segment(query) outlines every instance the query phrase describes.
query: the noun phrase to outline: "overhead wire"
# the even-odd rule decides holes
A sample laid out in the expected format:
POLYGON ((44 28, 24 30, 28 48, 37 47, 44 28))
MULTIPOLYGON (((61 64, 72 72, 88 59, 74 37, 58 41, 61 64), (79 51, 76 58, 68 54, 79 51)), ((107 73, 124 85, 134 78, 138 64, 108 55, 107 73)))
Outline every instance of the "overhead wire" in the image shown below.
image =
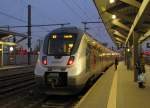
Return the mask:
MULTIPOLYGON (((56 22, 56 23, 58 22, 54 19, 47 16, 46 16, 45 12, 41 10, 41 8, 37 6, 32 4, 32 8, 35 9, 39 10, 34 12, 37 12, 39 15, 40 13, 43 19, 43 15, 45 19, 46 18, 48 20, 53 21, 51 22, 56 22)), ((24 1, 22 2, 26 3, 28 6, 28 3, 24 1)), ((23 0, 21 0, 21 1, 22 1, 23 0)))
MULTIPOLYGON (((47 31, 48 29, 44 27, 40 27, 42 30, 47 31)), ((30 5, 26 2, 21 0, 22 2, 23 4, 23 1, 26 5, 30 5)), ((32 5, 32 8, 34 8, 36 7, 32 5)), ((35 12, 36 12, 36 11, 35 10, 35 12)), ((39 11, 38 10, 38 12, 39 12, 39 11)))
MULTIPOLYGON (((0 10, 0 14, 1 14, 8 17, 21 22, 26 23, 28 22, 24 20, 16 17, 8 14, 1 11, 0 10)), ((64 4, 74 13, 82 20, 83 19, 80 15, 80 14, 75 11, 74 10, 66 1, 63 1, 64 4)), ((72 0, 74 3, 74 5, 75 3, 77 7, 81 10, 82 10, 85 15, 88 16, 86 12, 84 11, 83 10, 76 2, 72 0)), ((41 27, 39 28, 41 28, 45 30, 45 28, 41 27)), ((35 9, 35 6, 31 6, 34 7, 35 9)), ((46 30, 47 32, 47 29, 46 30)))
MULTIPOLYGON (((94 14, 91 12, 89 12, 90 10, 92 10, 91 6, 93 2, 93 0, 85 0, 87 1, 87 5, 82 5, 83 9, 88 11, 88 12, 90 13, 90 17, 93 17, 91 18, 96 19, 94 14)), ((83 3, 85 2, 83 0, 79 0, 83 3)), ((93 6, 94 6, 94 5, 93 4, 93 6)))
MULTIPOLYGON (((91 9, 91 6, 93 4, 94 5, 94 2, 92 0, 87 0, 88 3, 88 5, 87 5, 89 9, 91 9)), ((96 26, 96 28, 97 29, 96 32, 98 33, 99 32, 101 36, 101 32, 99 32, 100 30, 98 28, 101 28, 101 27, 103 23, 98 23, 98 24, 100 27, 97 28, 96 26)), ((94 18, 95 16, 94 14, 91 14, 92 17, 94 18)), ((98 13, 97 13, 97 16, 99 16, 98 13)), ((87 8, 84 6, 84 8, 87 8)), ((99 20, 99 17, 97 18, 99 20)), ((95 10, 97 9, 95 8, 95 10)), ((95 6, 94 7, 95 7, 95 6)), ((96 11, 97 12, 97 11, 96 11)), ((95 28, 95 27, 94 28, 95 28)))
POLYGON ((84 8, 81 8, 81 7, 76 1, 72 0, 71 0, 73 3, 74 4, 79 8, 88 19, 92 20, 92 18, 86 13, 87 12, 82 9, 84 8))
MULTIPOLYGON (((15 20, 23 23, 27 23, 27 21, 22 19, 10 14, 3 12, 5 11, 0 10, 0 14, 7 17, 15 20)), ((12 31, 16 32, 18 31, 14 30, 12 31)), ((41 28, 43 29, 42 26, 41 28)), ((25 31, 24 33, 26 33, 25 31)), ((21 1, 22 1, 23 0, 21 0, 21 1)), ((21 9, 22 11, 22 8, 21 9)), ((19 10, 20 10, 20 9, 19 8, 19 10)), ((37 35, 36 34, 36 36, 37 36, 37 35)))
POLYGON ((79 16, 77 17, 82 20, 84 19, 80 16, 80 14, 75 11, 75 10, 68 4, 69 3, 64 0, 61 2, 66 5, 69 9, 70 10, 75 14, 78 15, 75 17, 79 16))
MULTIPOLYGON (((86 0, 88 1, 88 5, 87 5, 90 10, 91 8, 91 4, 93 4, 93 6, 95 9, 96 10, 96 8, 94 4, 93 0, 86 0)), ((91 15, 94 19, 95 15, 91 13, 91 15)), ((96 14, 99 16, 98 13, 96 14)), ((97 18, 99 19, 99 17, 97 18)), ((98 11, 96 11, 96 12, 97 12, 98 11)))
MULTIPOLYGON (((27 21, 19 18, 6 13, 1 11, 0 9, 0 14, 10 18, 20 22, 27 23, 27 21)), ((39 28, 43 29, 45 28, 41 27, 39 28)), ((15 32, 18 32, 14 30, 12 30, 15 32)))
POLYGON ((8 17, 21 22, 25 23, 28 22, 24 20, 11 15, 1 11, 0 9, 0 14, 8 17))
MULTIPOLYGON (((72 0, 71 0, 73 4, 74 5, 75 5, 81 10, 84 15, 85 16, 90 20, 91 20, 92 22, 93 18, 89 16, 86 12, 76 1, 72 0)), ((90 28, 91 28, 91 27, 90 26, 90 28)), ((92 28, 93 28, 93 27, 92 26, 92 28)), ((82 29, 83 29, 83 28, 82 27, 82 29)))

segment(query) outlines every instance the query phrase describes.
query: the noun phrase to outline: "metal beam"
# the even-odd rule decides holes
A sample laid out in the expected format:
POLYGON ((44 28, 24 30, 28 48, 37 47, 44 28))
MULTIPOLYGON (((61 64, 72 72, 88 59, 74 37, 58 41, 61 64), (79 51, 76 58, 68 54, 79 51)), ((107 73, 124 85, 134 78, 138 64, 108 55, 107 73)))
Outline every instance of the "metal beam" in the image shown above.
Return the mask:
POLYGON ((119 40, 116 40, 116 45, 119 41, 119 43, 123 44, 125 43, 119 40))
POLYGON ((122 23, 117 19, 116 19, 112 21, 112 25, 113 24, 127 31, 131 30, 130 29, 129 27, 122 23))
POLYGON ((125 42, 125 39, 120 38, 118 35, 113 35, 114 38, 118 38, 123 41, 125 42))
POLYGON ((144 34, 145 35, 141 37, 138 42, 141 43, 150 38, 150 30, 149 30, 144 34))
POLYGON ((116 30, 115 30, 113 34, 119 36, 121 38, 126 39, 126 36, 125 36, 116 30))
POLYGON ((13 35, 9 35, 6 37, 1 38, 1 40, 3 40, 4 41, 13 37, 13 35))
POLYGON ((141 4, 135 0, 119 0, 121 1, 135 7, 140 8, 140 6, 141 4))
POLYGON ((150 0, 144 0, 142 3, 140 8, 138 12, 132 25, 130 30, 126 41, 125 43, 126 45, 128 41, 135 28, 140 21, 142 16, 143 18, 144 16, 142 15, 146 12, 150 5, 150 0))
POLYGON ((119 38, 116 38, 114 39, 122 43, 125 43, 125 41, 124 41, 119 38))
POLYGON ((0 32, 9 34, 22 37, 27 37, 27 35, 23 34, 10 31, 5 30, 1 30, 0 28, 0 32))
POLYGON ((17 40, 16 44, 17 42, 17 44, 21 42, 26 39, 28 38, 26 37, 24 37, 19 40, 17 40))
POLYGON ((12 46, 16 45, 16 43, 10 42, 6 42, 0 41, 0 44, 12 46))
POLYGON ((116 41, 116 44, 122 44, 118 41, 116 41))

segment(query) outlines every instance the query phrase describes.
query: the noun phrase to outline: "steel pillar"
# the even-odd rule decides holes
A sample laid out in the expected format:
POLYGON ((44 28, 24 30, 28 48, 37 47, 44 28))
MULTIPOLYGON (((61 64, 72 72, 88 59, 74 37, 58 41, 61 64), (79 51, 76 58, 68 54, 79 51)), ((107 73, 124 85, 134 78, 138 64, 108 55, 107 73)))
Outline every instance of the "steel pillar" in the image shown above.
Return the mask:
POLYGON ((31 63, 31 5, 28 5, 28 65, 32 64, 31 63))
POLYGON ((137 61, 139 58, 139 48, 138 41, 139 37, 137 33, 136 35, 135 32, 132 33, 133 37, 133 65, 134 77, 134 81, 137 81, 138 74, 136 69, 136 65, 137 61))

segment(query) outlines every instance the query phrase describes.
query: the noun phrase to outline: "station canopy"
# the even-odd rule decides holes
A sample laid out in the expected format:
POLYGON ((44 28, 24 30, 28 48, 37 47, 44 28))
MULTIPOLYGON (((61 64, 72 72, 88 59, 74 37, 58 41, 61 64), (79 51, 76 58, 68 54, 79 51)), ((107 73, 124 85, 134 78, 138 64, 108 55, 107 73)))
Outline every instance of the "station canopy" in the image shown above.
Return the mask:
POLYGON ((5 41, 7 39, 11 38, 15 36, 16 38, 16 36, 21 38, 15 42, 17 43, 27 38, 27 35, 25 34, 15 32, 6 30, 0 29, 0 39, 1 41, 5 41))
POLYGON ((116 45, 118 45, 123 44, 123 45, 127 44, 128 41, 133 42, 132 38, 134 33, 139 36, 139 38, 138 42, 141 43, 143 42, 150 37, 150 0, 94 0, 94 2, 97 8, 99 14, 110 36, 116 45))

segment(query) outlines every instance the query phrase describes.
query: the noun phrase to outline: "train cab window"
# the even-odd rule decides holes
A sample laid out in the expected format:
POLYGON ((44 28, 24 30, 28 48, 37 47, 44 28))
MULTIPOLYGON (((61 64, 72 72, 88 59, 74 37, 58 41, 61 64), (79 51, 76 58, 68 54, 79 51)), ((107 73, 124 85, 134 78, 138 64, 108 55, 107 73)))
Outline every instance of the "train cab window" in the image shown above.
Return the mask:
POLYGON ((54 35, 50 36, 48 44, 48 54, 51 55, 70 55, 74 47, 75 42, 76 40, 76 36, 71 34, 66 34, 68 35, 64 34, 56 34, 58 35, 54 35))

